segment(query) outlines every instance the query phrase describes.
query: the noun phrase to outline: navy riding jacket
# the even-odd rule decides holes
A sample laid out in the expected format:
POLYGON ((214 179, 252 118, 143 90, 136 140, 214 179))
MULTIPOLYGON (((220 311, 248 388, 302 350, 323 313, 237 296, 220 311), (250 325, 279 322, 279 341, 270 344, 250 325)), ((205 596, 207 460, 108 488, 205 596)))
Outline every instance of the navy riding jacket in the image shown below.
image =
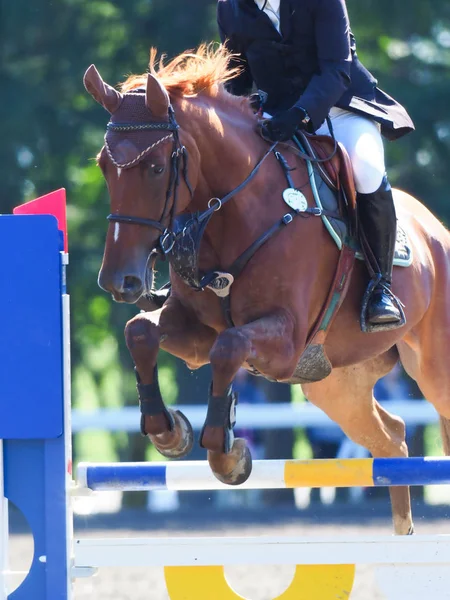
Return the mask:
POLYGON ((254 83, 258 89, 268 93, 264 109, 271 114, 287 109, 296 104, 308 112, 315 130, 319 128, 326 118, 331 107, 335 106, 370 117, 381 124, 383 135, 390 139, 397 139, 415 128, 405 108, 377 87, 377 80, 361 63, 357 57, 355 39, 350 29, 345 0, 281 0, 280 5, 281 34, 277 31, 267 14, 258 8, 254 0, 219 0, 217 12, 219 29, 222 40, 232 52, 240 55, 241 74, 229 84, 229 89, 233 94, 242 95, 249 93, 254 83))

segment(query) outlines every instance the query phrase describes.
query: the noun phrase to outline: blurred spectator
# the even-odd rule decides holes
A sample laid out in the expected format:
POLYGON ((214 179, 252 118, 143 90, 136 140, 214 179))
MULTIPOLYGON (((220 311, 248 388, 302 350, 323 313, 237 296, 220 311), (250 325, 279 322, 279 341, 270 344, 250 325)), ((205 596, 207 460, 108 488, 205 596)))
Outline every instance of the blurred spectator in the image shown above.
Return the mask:
MULTIPOLYGON (((281 429, 266 429, 262 432, 264 447, 264 458, 269 460, 282 458, 289 459, 293 459, 294 443, 294 429, 279 428, 281 429)), ((280 404, 289 404, 292 400, 292 386, 288 384, 275 382, 260 378, 258 384, 264 392, 268 403, 273 405, 280 404)), ((286 508, 295 506, 294 490, 290 489, 268 489, 263 491, 263 500, 266 507, 282 507, 286 508)))
MULTIPOLYGON (((337 457, 343 442, 347 439, 339 426, 335 425, 327 427, 310 427, 305 430, 306 435, 311 447, 312 454, 314 459, 328 459, 337 457)), ((327 504, 336 500, 346 500, 348 496, 348 490, 345 488, 312 488, 309 497, 310 502, 321 502, 327 504)))
MULTIPOLYGON (((258 385, 258 381, 256 377, 252 375, 245 369, 241 368, 236 375, 233 384, 233 389, 238 393, 238 407, 247 404, 260 404, 268 402, 266 397, 258 385)), ((235 432, 235 436, 245 438, 249 446, 253 459, 264 459, 264 448, 261 430, 239 428, 239 407, 238 409, 238 417, 235 432)))
POLYGON ((388 374, 377 382, 374 388, 374 396, 382 405, 384 401, 395 400, 403 400, 408 398, 410 393, 410 384, 400 362, 398 362, 388 374))
POLYGON ((321 459, 334 458, 337 454, 340 447, 345 437, 340 427, 336 425, 337 426, 317 427, 310 427, 306 429, 306 434, 312 450, 313 458, 321 459))

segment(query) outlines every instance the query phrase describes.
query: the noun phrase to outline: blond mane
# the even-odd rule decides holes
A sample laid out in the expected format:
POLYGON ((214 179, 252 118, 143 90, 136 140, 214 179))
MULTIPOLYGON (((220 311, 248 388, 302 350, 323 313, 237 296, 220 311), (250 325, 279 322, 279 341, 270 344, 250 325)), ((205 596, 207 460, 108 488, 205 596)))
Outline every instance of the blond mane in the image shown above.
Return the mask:
MULTIPOLYGON (((235 66, 231 66, 232 54, 223 46, 218 47, 214 44, 202 44, 194 51, 187 51, 179 55, 165 65, 165 54, 157 62, 157 52, 156 48, 151 48, 150 54, 149 71, 160 80, 170 94, 180 96, 195 96, 201 93, 213 96, 224 90, 223 84, 237 76, 241 69, 235 66)), ((141 75, 131 75, 126 81, 121 84, 121 91, 126 92, 146 85, 147 74, 141 75)))

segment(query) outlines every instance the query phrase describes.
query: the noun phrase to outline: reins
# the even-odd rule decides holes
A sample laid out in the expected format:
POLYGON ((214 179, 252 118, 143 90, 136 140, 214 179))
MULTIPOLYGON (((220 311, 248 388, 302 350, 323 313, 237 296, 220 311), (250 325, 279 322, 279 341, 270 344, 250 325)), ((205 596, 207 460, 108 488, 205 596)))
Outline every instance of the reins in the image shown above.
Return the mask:
MULTIPOLYGON (((303 152, 288 142, 276 142, 279 144, 290 150, 293 154, 306 161, 319 165, 331 161, 335 156, 338 150, 338 143, 335 137, 332 122, 329 116, 327 116, 326 120, 330 132, 330 136, 333 140, 333 149, 331 154, 321 159, 314 155, 303 152)), ((263 124, 261 124, 260 133, 261 137, 270 144, 272 141, 265 133, 263 124)), ((308 138, 301 132, 300 135, 306 142, 308 138)), ((294 137, 298 136, 297 133, 294 137)))
POLYGON ((198 218, 199 222, 200 222, 208 218, 213 212, 217 212, 219 210, 230 200, 250 183, 256 175, 264 162, 277 146, 278 142, 275 142, 257 163, 251 172, 245 180, 221 199, 215 198, 210 199, 208 203, 209 208, 203 212, 201 214, 198 218), (210 206, 213 201, 217 201, 217 204, 210 206))

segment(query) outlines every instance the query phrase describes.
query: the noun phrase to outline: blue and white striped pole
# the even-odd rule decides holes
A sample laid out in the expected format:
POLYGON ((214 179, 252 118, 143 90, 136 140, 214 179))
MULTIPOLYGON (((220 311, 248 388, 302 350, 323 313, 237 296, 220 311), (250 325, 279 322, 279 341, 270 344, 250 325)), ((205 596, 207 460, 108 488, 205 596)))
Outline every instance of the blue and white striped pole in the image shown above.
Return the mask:
MULTIPOLYGON (((427 458, 398 458, 307 460, 268 460, 254 461, 252 474, 245 484, 231 489, 265 489, 315 487, 375 487, 416 485, 450 484, 450 458, 427 458)), ((117 490, 123 491, 178 490, 222 490, 231 488, 216 480, 206 460, 174 462, 134 463, 79 463, 77 473, 77 487, 74 493, 80 493, 84 490, 103 491, 117 490)))

